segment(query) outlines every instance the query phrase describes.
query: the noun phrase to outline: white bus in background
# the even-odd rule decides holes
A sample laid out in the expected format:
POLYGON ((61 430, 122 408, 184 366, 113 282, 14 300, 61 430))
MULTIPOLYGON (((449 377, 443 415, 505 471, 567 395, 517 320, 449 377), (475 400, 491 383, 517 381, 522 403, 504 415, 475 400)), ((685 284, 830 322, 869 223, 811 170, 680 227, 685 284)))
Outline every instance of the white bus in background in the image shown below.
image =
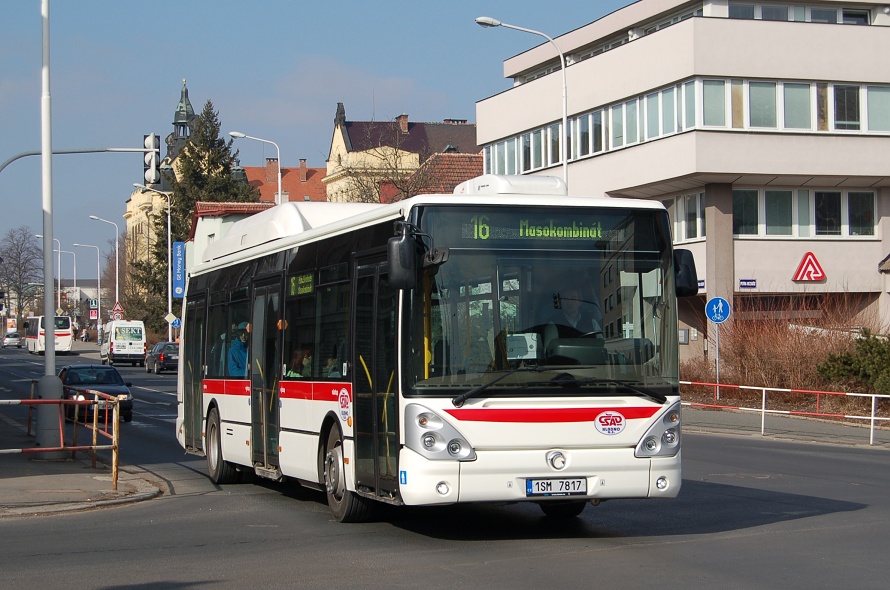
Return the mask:
POLYGON ((468 502, 534 502, 550 517, 577 516, 587 505, 614 498, 673 498, 681 487, 680 420, 677 297, 698 294, 691 252, 673 249, 668 214, 661 202, 613 198, 568 197, 562 180, 548 177, 487 175, 462 184, 450 195, 420 195, 393 204, 288 202, 238 222, 208 248, 187 276, 178 383, 177 439, 188 452, 205 455, 213 483, 236 483, 242 471, 274 480, 288 478, 325 493, 337 521, 361 521, 375 502, 399 505, 438 505, 468 502), (576 317, 587 313, 586 328, 576 317))
MULTIPOLYGON (((44 354, 46 350, 45 333, 45 316, 34 316, 25 319, 26 324, 25 339, 28 352, 34 354, 44 354)), ((55 333, 55 353, 60 354, 67 354, 72 351, 73 341, 73 330, 71 318, 67 316, 57 316, 53 318, 55 333)))

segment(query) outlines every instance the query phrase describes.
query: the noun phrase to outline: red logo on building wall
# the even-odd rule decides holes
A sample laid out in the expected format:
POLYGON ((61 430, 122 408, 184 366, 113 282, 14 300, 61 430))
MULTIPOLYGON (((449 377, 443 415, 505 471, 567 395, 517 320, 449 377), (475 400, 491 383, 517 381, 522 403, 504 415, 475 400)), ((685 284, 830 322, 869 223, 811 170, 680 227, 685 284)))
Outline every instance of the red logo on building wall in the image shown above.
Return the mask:
POLYGON ((807 252, 803 257, 793 277, 792 281, 820 281, 826 278, 825 272, 812 252, 807 252))

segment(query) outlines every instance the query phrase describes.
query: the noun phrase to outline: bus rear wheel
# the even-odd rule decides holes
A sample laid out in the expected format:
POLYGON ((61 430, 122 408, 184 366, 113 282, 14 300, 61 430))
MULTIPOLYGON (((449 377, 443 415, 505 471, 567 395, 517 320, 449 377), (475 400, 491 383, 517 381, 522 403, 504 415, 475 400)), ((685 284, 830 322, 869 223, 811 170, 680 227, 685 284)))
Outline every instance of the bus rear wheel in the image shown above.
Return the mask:
POLYGON ((334 426, 328 434, 326 445, 324 451, 322 470, 328 505, 334 517, 340 522, 361 522, 367 520, 371 512, 370 501, 346 489, 346 479, 342 437, 338 428, 334 426))
POLYGON ((205 453, 208 466, 208 471, 211 481, 216 484, 224 484, 235 483, 238 478, 237 471, 232 464, 224 460, 221 445, 221 432, 219 414, 217 408, 212 408, 208 414, 206 430, 205 453))

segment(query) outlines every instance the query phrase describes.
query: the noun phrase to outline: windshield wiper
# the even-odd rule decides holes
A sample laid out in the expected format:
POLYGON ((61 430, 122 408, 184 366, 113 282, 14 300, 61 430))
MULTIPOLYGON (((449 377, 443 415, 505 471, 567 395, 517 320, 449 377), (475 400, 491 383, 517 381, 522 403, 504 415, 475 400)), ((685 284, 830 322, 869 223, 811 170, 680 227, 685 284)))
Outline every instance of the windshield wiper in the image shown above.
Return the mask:
POLYGON ((649 389, 645 389, 630 385, 630 381, 600 378, 575 378, 571 374, 563 372, 557 375, 548 381, 536 382, 530 382, 525 385, 558 385, 562 386, 595 385, 599 384, 606 385, 614 385, 625 388, 636 394, 650 399, 658 403, 663 404, 667 402, 667 397, 662 393, 649 389))
POLYGON ((480 393, 485 390, 490 386, 500 381, 508 376, 520 371, 529 371, 540 372, 545 369, 542 367, 535 367, 521 366, 504 372, 503 374, 492 380, 477 386, 455 397, 451 400, 453 405, 456 407, 461 407, 466 400, 480 393))

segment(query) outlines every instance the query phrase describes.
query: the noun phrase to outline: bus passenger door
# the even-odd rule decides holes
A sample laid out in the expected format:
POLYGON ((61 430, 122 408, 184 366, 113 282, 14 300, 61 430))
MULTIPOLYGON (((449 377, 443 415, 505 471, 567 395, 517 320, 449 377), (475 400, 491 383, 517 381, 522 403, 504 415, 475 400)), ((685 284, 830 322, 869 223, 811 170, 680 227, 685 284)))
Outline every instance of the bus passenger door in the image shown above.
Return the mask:
POLYGON ((181 401, 183 414, 184 441, 187 449, 202 449, 203 403, 204 349, 204 341, 206 314, 206 305, 204 296, 188 299, 185 314, 185 331, 183 339, 183 356, 180 360, 180 369, 183 373, 183 388, 181 401))
POLYGON ((375 262, 371 264, 359 263, 356 274, 356 291, 354 301, 354 351, 352 368, 354 399, 356 464, 355 471, 357 489, 373 490, 378 497, 393 498, 398 490, 398 433, 397 402, 398 380, 396 373, 396 292, 390 287, 383 263, 375 262))
POLYGON ((279 463, 279 378, 281 358, 280 350, 282 330, 281 303, 281 282, 278 278, 255 285, 253 293, 253 307, 251 315, 249 357, 250 366, 252 431, 252 458, 254 465, 266 469, 277 470, 279 463))

